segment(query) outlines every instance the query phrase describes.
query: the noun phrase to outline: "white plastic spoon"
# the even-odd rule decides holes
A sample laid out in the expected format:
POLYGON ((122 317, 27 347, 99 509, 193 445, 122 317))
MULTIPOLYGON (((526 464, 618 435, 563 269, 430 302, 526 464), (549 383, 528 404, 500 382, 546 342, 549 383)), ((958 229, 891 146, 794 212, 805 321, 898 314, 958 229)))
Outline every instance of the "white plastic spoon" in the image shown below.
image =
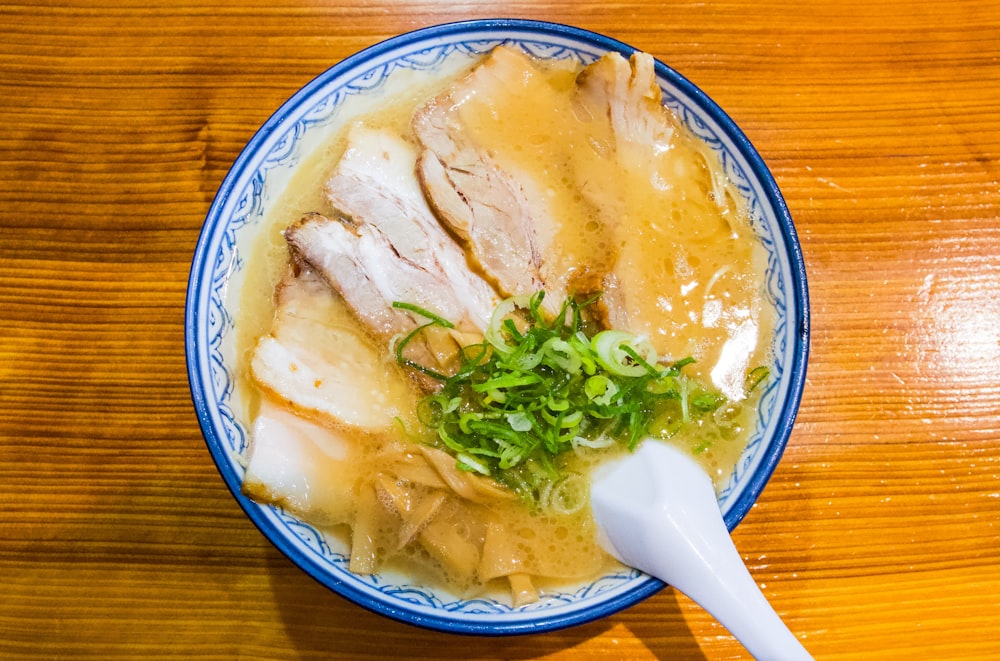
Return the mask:
POLYGON ((591 500, 601 545, 621 562, 656 577, 690 597, 718 620, 760 661, 799 661, 813 658, 771 607, 746 568, 732 541, 721 514, 711 479, 696 461, 680 450, 656 440, 645 440, 635 452, 600 469, 592 484, 591 500))

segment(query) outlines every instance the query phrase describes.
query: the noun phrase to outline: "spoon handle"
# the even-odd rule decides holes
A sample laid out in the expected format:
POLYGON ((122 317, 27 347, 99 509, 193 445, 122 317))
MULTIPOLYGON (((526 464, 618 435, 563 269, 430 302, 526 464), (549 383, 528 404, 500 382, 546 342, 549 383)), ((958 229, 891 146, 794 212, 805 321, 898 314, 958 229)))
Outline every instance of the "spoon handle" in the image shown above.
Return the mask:
POLYGON ((624 563, 662 580, 688 596, 716 618, 739 640, 756 659, 763 661, 805 661, 813 658, 771 607, 745 566, 724 523, 711 479, 695 461, 676 448, 647 440, 624 464, 601 479, 591 497, 602 545, 624 563))
MULTIPOLYGON (((794 661, 813 659, 809 653, 772 608, 747 569, 733 543, 720 514, 707 512, 701 522, 703 536, 689 541, 696 542, 689 547, 686 565, 683 571, 675 572, 669 583, 699 604, 729 630, 757 660, 794 661)), ((652 567, 649 572, 655 574, 657 567, 652 567)))

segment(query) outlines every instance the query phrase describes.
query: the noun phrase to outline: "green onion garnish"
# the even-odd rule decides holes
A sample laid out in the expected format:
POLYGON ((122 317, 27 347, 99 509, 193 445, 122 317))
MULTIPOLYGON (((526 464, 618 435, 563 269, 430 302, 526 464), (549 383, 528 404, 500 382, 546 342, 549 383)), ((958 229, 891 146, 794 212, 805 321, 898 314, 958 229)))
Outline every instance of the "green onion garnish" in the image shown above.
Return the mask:
POLYGON ((419 314, 430 320, 395 344, 397 362, 443 382, 440 391, 425 398, 418 409, 420 422, 435 430, 438 442, 456 456, 458 468, 490 476, 520 494, 528 503, 544 503, 556 484, 564 484, 564 452, 599 451, 614 443, 633 450, 648 433, 652 419, 676 409, 680 412, 675 425, 660 426, 659 435, 672 435, 682 427, 711 413, 728 401, 723 396, 700 385, 681 371, 694 360, 689 357, 663 365, 648 340, 617 329, 588 334, 581 311, 596 299, 580 302, 568 298, 553 319, 546 318, 541 308, 544 292, 504 300, 495 310, 483 342, 462 348, 460 367, 449 377, 404 358, 401 351, 415 335, 430 326, 454 327, 450 322, 415 306, 400 302, 393 305, 419 314))

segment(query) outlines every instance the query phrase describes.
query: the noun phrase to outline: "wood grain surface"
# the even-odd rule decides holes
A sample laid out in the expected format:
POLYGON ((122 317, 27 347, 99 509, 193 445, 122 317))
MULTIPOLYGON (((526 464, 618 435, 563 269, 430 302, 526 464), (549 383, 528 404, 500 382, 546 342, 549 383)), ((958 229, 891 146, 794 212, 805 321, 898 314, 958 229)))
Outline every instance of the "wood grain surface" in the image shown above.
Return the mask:
POLYGON ((488 639, 425 632, 366 612, 319 586, 275 550, 243 515, 212 465, 193 412, 184 364, 183 309, 190 260, 205 213, 230 164, 257 128, 296 89, 344 57, 395 33, 450 20, 504 15, 566 22, 616 37, 657 56, 706 91, 739 123, 772 169, 796 221, 809 273, 813 336, 808 381, 798 423, 782 463, 734 539, 769 599, 818 659, 988 659, 1000 655, 1000 5, 990 1, 947 1, 513 2, 246 0, 209 4, 193 0, 101 3, 7 2, 0 6, 0 562, 0 658, 519 659, 746 659, 744 649, 695 605, 671 589, 606 620, 546 635, 488 639))

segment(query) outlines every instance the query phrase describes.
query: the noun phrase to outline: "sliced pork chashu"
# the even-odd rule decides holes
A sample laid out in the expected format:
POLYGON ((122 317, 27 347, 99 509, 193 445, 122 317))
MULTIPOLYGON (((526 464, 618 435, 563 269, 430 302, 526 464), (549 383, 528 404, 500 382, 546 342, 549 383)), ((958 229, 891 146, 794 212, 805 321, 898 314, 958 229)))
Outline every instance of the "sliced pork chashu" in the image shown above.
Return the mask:
POLYGON ((581 186, 582 193, 600 212, 608 227, 617 230, 613 240, 618 250, 613 267, 604 277, 602 303, 608 325, 648 336, 662 355, 676 357, 691 355, 699 362, 694 367, 732 399, 740 399, 746 366, 759 338, 759 280, 752 274, 763 272, 763 254, 725 179, 725 174, 717 156, 702 139, 692 138, 664 106, 651 55, 638 53, 628 60, 617 54, 608 54, 584 70, 577 79, 577 104, 581 120, 587 122, 603 147, 594 152, 619 172, 618 196, 609 195, 593 187, 581 186))
POLYGON ((674 129, 663 107, 650 56, 638 55, 631 62, 616 54, 600 59, 580 73, 573 69, 546 68, 522 52, 503 47, 494 50, 466 76, 417 111, 412 126, 423 148, 418 167, 424 189, 436 211, 461 239, 482 268, 505 294, 526 293, 540 286, 548 292, 550 305, 558 305, 567 294, 582 297, 604 291, 604 316, 619 315, 607 323, 619 322, 624 314, 615 270, 623 240, 618 226, 628 211, 632 176, 649 178, 661 149, 669 148, 674 129))
POLYGON ((251 428, 252 440, 242 486, 243 492, 259 502, 280 506, 318 525, 336 525, 349 522, 353 513, 353 485, 357 478, 356 460, 358 449, 351 438, 341 430, 329 427, 301 417, 269 399, 264 399, 251 428))
MULTIPOLYGON (((353 312, 358 322, 384 347, 388 347, 429 320, 415 311, 393 307, 394 302, 402 302, 424 309, 458 325, 454 331, 435 327, 427 328, 407 345, 405 355, 409 360, 435 371, 446 372, 452 369, 460 346, 477 341, 479 329, 464 316, 464 306, 456 298, 450 283, 442 273, 425 270, 401 257, 388 240, 376 227, 366 224, 354 226, 349 222, 313 213, 285 230, 285 237, 294 257, 303 267, 314 270, 337 291, 353 312)), ((433 379, 414 375, 425 389, 433 390, 438 383, 433 379)))
MULTIPOLYGON (((506 47, 497 47, 467 75, 416 111, 413 121, 414 131, 423 148, 418 161, 419 176, 428 199, 439 216, 460 239, 480 270, 504 295, 527 294, 546 288, 552 305, 560 303, 565 294, 558 282, 547 282, 542 272, 547 250, 554 236, 553 217, 544 198, 545 183, 509 159, 502 162, 497 157, 497 150, 505 147, 482 121, 499 107, 522 99, 550 95, 549 85, 526 55, 506 47)), ((517 122, 516 116, 493 112, 500 122, 517 122)))
POLYGON ((489 284, 470 268, 464 251, 438 220, 428 205, 415 173, 417 157, 416 148, 391 130, 370 128, 359 124, 351 128, 346 149, 325 189, 329 201, 338 212, 350 218, 355 225, 369 225, 378 229, 400 258, 429 273, 442 274, 446 279, 456 302, 462 306, 462 314, 450 321, 460 321, 463 317, 480 330, 485 328, 497 302, 497 294, 489 284))
POLYGON ((387 364, 386 351, 375 344, 337 300, 325 280, 308 270, 301 270, 296 274, 290 272, 276 288, 276 311, 270 332, 259 339, 250 362, 251 375, 265 392, 286 407, 331 426, 348 428, 376 434, 390 430, 396 418, 413 409, 415 398, 410 382, 394 364, 387 364))
POLYGON ((609 53, 584 69, 577 78, 575 98, 576 115, 595 146, 590 162, 580 163, 573 173, 582 194, 593 206, 604 224, 611 230, 616 251, 613 266, 600 276, 602 296, 595 307, 608 327, 648 332, 650 328, 634 329, 629 311, 643 295, 635 280, 643 276, 628 267, 635 237, 620 232, 620 221, 635 213, 634 205, 648 197, 642 189, 668 188, 670 182, 661 180, 659 156, 669 150, 675 131, 672 117, 662 106, 662 93, 656 81, 653 57, 645 53, 637 53, 627 60, 618 53, 609 53), (619 173, 615 179, 594 174, 601 171, 619 173))
POLYGON ((665 150, 669 149, 676 129, 671 114, 663 107, 662 92, 655 78, 655 62, 648 53, 637 53, 627 60, 618 53, 609 53, 584 69, 577 78, 576 97, 581 117, 606 124, 595 133, 604 142, 605 156, 617 160, 619 164, 634 171, 645 171, 651 175, 655 170, 652 161, 665 150))

